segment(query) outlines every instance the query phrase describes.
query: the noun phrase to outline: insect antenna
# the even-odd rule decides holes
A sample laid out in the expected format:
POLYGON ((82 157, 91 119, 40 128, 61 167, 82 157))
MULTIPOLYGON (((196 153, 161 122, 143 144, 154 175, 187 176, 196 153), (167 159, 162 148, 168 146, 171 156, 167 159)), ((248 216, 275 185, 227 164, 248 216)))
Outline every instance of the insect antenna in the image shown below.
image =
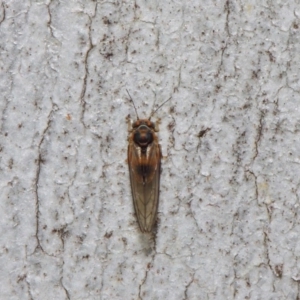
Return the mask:
POLYGON ((133 104, 136 114, 138 121, 139 119, 139 118, 135 104, 130 94, 129 95, 129 91, 126 89, 127 92, 131 101, 133 104))
POLYGON ((170 100, 171 100, 172 97, 171 97, 165 101, 156 109, 152 112, 149 118, 149 121, 153 115, 166 103, 170 100))

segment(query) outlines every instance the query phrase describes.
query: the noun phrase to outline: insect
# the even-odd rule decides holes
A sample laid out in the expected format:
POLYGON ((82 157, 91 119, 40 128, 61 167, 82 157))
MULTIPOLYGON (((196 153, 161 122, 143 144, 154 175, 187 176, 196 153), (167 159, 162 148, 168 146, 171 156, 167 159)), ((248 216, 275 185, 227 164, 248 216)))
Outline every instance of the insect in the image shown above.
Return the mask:
POLYGON ((151 118, 158 109, 171 99, 170 98, 159 106, 155 111, 153 111, 148 119, 139 119, 135 105, 127 89, 127 92, 134 106, 137 118, 137 120, 133 123, 129 129, 128 146, 128 161, 132 194, 134 207, 140 229, 143 232, 152 232, 155 224, 159 200, 160 177, 161 169, 161 160, 162 154, 161 149, 156 132, 158 132, 158 128, 159 120, 155 124, 151 122, 151 118))

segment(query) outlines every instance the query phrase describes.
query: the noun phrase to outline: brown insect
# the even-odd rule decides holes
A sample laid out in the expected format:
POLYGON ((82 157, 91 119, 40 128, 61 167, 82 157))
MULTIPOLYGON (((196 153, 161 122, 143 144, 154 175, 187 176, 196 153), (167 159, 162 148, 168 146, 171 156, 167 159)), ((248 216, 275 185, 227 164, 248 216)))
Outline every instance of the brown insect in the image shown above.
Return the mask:
POLYGON ((153 228, 155 224, 159 200, 160 177, 161 167, 161 160, 162 154, 161 149, 156 132, 158 132, 158 128, 159 120, 155 124, 150 121, 151 118, 158 109, 171 99, 170 98, 153 111, 148 119, 139 119, 135 105, 128 91, 127 92, 136 110, 137 120, 131 126, 129 129, 128 146, 128 161, 132 194, 135 211, 140 229, 143 232, 152 232, 153 228))

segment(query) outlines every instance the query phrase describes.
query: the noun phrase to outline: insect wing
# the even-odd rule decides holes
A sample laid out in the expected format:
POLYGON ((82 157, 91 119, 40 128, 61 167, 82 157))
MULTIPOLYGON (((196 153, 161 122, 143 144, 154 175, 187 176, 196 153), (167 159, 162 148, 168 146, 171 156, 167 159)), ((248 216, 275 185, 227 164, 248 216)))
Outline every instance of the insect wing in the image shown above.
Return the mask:
POLYGON ((129 169, 132 192, 133 201, 139 225, 142 232, 151 232, 155 223, 157 211, 159 195, 160 172, 161 154, 160 146, 156 139, 152 144, 148 146, 145 154, 141 153, 141 148, 132 141, 129 143, 128 150, 128 157, 129 169))

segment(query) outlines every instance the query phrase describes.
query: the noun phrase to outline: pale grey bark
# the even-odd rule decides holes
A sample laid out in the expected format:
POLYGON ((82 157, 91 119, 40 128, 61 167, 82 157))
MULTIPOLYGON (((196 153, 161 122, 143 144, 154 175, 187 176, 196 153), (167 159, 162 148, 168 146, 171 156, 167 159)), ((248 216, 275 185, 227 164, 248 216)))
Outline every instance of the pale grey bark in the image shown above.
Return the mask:
POLYGON ((1 90, 0 113, 0 192, 1 198, 0 217, 0 299, 278 299, 299 299, 300 266, 298 260, 300 253, 299 197, 300 171, 299 111, 300 13, 299 1, 44 1, 7 1, 0 4, 1 90), (152 119, 161 118, 159 137, 163 153, 160 200, 156 241, 140 233, 133 209, 127 165, 127 134, 126 115, 136 116, 125 89, 130 91, 141 117, 148 117, 154 107, 172 96, 172 100, 160 109, 152 119))

